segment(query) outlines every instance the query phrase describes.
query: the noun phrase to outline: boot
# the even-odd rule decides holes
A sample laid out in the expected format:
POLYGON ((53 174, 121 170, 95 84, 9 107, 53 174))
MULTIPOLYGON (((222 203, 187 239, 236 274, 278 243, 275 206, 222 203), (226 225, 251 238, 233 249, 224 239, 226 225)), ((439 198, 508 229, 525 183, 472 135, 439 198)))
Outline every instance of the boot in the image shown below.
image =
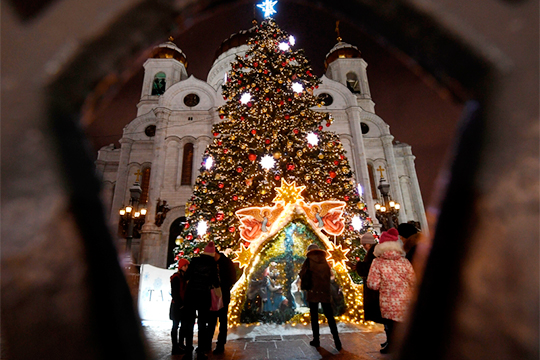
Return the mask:
POLYGON ((316 347, 316 348, 320 347, 320 341, 317 337, 316 339, 313 339, 312 342, 311 340, 309 344, 312 346, 316 347))

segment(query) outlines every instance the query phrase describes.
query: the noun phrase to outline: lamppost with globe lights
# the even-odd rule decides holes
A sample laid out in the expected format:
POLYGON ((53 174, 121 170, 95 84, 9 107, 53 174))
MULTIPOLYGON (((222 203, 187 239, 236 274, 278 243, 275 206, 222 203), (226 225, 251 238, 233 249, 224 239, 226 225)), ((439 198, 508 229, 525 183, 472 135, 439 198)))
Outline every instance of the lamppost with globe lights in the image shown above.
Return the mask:
POLYGON ((382 204, 377 203, 375 204, 376 216, 379 221, 382 225, 382 230, 386 231, 393 227, 396 229, 399 223, 398 217, 400 208, 400 204, 396 202, 391 199, 389 194, 390 184, 386 181, 384 177, 381 177, 378 188, 382 194, 383 200, 382 204))
POLYGON ((120 218, 120 227, 122 234, 126 239, 126 251, 129 256, 131 251, 132 240, 135 232, 139 233, 145 221, 145 216, 148 210, 144 207, 139 209, 139 203, 142 192, 142 188, 137 180, 130 189, 130 200, 129 205, 123 207, 119 210, 120 218))

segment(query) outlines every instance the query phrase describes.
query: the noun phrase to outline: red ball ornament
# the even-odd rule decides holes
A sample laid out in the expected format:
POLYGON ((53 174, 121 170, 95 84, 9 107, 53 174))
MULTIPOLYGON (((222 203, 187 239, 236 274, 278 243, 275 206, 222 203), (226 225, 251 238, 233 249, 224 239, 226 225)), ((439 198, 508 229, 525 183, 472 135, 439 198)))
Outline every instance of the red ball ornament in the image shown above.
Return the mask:
POLYGON ((351 231, 355 230, 354 229, 352 225, 350 226, 349 227, 350 232, 351 231))
POLYGON ((235 195, 232 197, 233 201, 237 201, 238 200, 238 196, 236 195, 235 195))
POLYGON ((299 130, 297 129, 295 129, 293 130, 294 134, 298 134, 299 132, 299 130))
POLYGON ((198 254, 200 251, 199 247, 198 249, 197 247, 194 251, 195 254, 198 254))
POLYGON ((179 254, 181 256, 185 255, 184 254, 184 251, 180 251, 179 254))
POLYGON ((288 164, 287 166, 287 170, 294 170, 295 166, 294 164, 288 164))
POLYGON ((251 161, 255 161, 257 159, 257 155, 252 153, 251 152, 248 156, 249 160, 251 161))
POLYGON ((343 159, 346 157, 344 155, 340 155, 340 159, 344 160, 343 159))
POLYGON ((326 123, 326 127, 328 127, 332 124, 329 122, 328 122, 326 123))
POLYGON ((319 125, 318 128, 320 130, 324 129, 323 128, 323 126, 319 125))
POLYGON ((218 132, 214 132, 213 135, 215 137, 219 136, 219 133, 218 132))
POLYGON ((178 261, 179 259, 179 255, 175 256, 175 261, 178 261))
POLYGON ((265 138, 265 144, 267 144, 267 145, 271 143, 271 140, 267 138, 266 140, 265 138))
POLYGON ((349 196, 344 196, 344 200, 347 201, 349 201, 350 197, 349 199, 349 196))
POLYGON ((211 218, 211 222, 215 222, 216 219, 215 218, 211 218))
POLYGON ((332 171, 330 171, 329 174, 330 178, 335 178, 336 176, 336 172, 332 171))
POLYGON ((220 212, 216 214, 216 218, 218 221, 222 221, 224 218, 224 213, 220 212))
POLYGON ((337 160, 335 160, 334 163, 335 165, 339 165, 339 161, 337 160))
POLYGON ((275 178, 275 180, 279 181, 281 179, 280 175, 276 175, 275 178))
POLYGON ((250 243, 246 241, 245 243, 244 241, 244 247, 248 248, 250 245, 250 243))
POLYGON ((358 261, 361 259, 358 257, 355 258, 357 262, 358 261))
POLYGON ((289 119, 291 117, 289 115, 285 115, 284 117, 285 119, 289 119))
POLYGON ((257 131, 256 129, 252 129, 251 132, 251 134, 255 135, 257 131))
POLYGON ((223 119, 225 117, 223 116, 225 115, 221 114, 219 115, 220 119, 223 119))
POLYGON ((330 184, 332 181, 332 179, 331 178, 327 178, 326 181, 326 182, 330 184))
POLYGON ((242 167, 237 167, 236 171, 239 173, 241 173, 243 171, 242 167))
POLYGON ((230 226, 232 227, 229 227, 228 231, 229 229, 229 233, 230 231, 231 233, 235 231, 235 227, 234 226, 230 226))
POLYGON ((256 67, 258 66, 258 62, 254 62, 253 66, 254 64, 254 67, 256 67))
POLYGON ((221 190, 224 186, 224 184, 223 183, 219 183, 218 186, 221 190))
POLYGON ((268 71, 266 69, 262 72, 265 74, 268 74, 268 71))
POLYGON ((228 153, 228 149, 224 149, 223 151, 225 155, 226 154, 228 153))
POLYGON ((242 116, 241 115, 240 120, 244 120, 245 118, 246 117, 242 116))
POLYGON ((193 237, 192 234, 188 234, 186 237, 187 240, 190 241, 194 238, 193 237))

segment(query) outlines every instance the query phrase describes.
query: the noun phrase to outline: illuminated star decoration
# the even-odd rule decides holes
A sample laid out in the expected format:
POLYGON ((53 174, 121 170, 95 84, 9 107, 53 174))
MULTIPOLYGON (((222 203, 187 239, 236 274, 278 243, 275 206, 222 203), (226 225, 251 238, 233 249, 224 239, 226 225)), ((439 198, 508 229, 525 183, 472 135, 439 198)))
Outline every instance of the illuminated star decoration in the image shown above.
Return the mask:
POLYGON ((204 165, 207 170, 210 170, 212 168, 213 164, 213 159, 210 155, 205 161, 205 164, 204 165))
POLYGON ((302 200, 305 198, 300 194, 307 186, 302 186, 296 187, 296 182, 294 181, 291 183, 287 183, 287 181, 281 178, 281 186, 274 188, 278 194, 273 200, 274 203, 284 203, 284 205, 296 203, 298 200, 302 200))
POLYGON ((362 222, 361 218, 357 215, 356 215, 352 218, 351 223, 351 224, 356 231, 360 231, 362 228, 362 222))
POLYGON ((246 104, 251 101, 251 97, 250 93, 245 93, 241 96, 240 101, 242 104, 246 104))
POLYGON ((284 51, 288 50, 290 46, 289 45, 288 43, 284 42, 283 42, 279 44, 279 49, 283 51, 284 51))
POLYGON ((236 256, 237 256, 233 261, 239 264, 240 268, 247 267, 252 256, 251 251, 247 248, 245 247, 243 243, 242 242, 239 250, 235 252, 236 256))
POLYGON ((311 132, 307 134, 307 140, 310 145, 315 146, 317 145, 319 140, 317 134, 311 132))
POLYGON ((266 170, 268 170, 274 167, 275 163, 273 156, 267 155, 263 156, 260 161, 261 167, 262 167, 266 170))
POLYGON ((206 221, 202 220, 198 222, 197 228, 197 232, 199 236, 202 236, 206 234, 208 227, 206 221))
POLYGON ((292 88, 294 92, 299 93, 301 93, 303 90, 303 85, 297 82, 296 82, 292 84, 292 88))
POLYGON ((346 255, 351 250, 349 249, 344 249, 343 250, 342 245, 336 246, 334 245, 333 249, 328 250, 329 254, 329 255, 326 259, 333 262, 334 266, 340 264, 344 268, 346 268, 345 263, 348 259, 346 255))
POLYGON ((274 7, 277 3, 277 1, 265 0, 264 2, 256 6, 258 7, 263 11, 265 19, 276 13, 277 12, 274 8, 274 7))

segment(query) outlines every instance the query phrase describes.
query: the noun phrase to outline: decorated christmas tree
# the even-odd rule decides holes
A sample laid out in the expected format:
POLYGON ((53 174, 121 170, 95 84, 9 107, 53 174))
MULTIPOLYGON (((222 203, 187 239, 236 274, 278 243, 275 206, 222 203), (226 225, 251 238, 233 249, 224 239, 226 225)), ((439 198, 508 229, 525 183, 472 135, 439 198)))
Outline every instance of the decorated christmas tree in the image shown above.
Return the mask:
MULTIPOLYGON (((187 204, 185 229, 177 242, 176 259, 200 253, 208 240, 213 240, 218 249, 235 258, 242 268, 250 269, 250 277, 267 275, 272 271, 282 276, 274 279, 289 295, 282 297, 294 302, 290 295, 291 277, 298 273, 308 244, 317 241, 328 250, 334 264, 341 263, 345 272, 344 262, 348 260, 357 261, 363 254, 359 242, 361 235, 371 227, 359 186, 356 182, 339 137, 334 133, 323 129, 331 125, 332 119, 328 113, 315 110, 322 103, 312 94, 321 82, 313 73, 303 51, 294 49, 295 39, 279 28, 274 20, 268 19, 252 28, 254 37, 248 41, 249 48, 244 56, 238 56, 225 76, 222 91, 226 104, 218 109, 221 120, 213 129, 214 140, 206 149, 192 197, 187 204), (256 255, 262 265, 250 268, 256 255), (292 223, 297 216, 302 219, 292 223)), ((245 297, 248 290, 245 286, 240 292, 245 297)))

